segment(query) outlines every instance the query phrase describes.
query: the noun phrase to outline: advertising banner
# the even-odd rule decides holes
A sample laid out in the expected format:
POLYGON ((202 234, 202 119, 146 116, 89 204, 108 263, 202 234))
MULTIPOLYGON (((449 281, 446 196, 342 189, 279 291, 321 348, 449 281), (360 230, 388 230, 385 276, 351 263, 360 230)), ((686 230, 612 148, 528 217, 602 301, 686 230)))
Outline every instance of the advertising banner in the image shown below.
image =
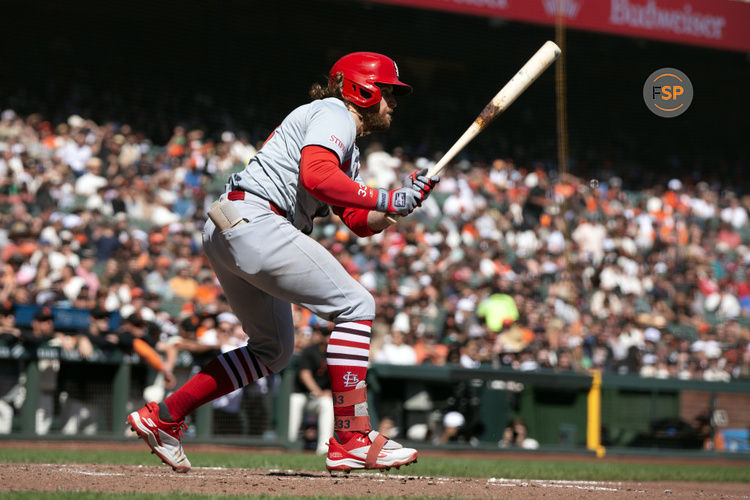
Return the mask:
POLYGON ((750 52, 750 3, 737 0, 504 0, 374 0, 381 3, 440 10, 549 25, 554 25, 559 11, 567 27, 628 36, 647 38, 671 42, 750 52))

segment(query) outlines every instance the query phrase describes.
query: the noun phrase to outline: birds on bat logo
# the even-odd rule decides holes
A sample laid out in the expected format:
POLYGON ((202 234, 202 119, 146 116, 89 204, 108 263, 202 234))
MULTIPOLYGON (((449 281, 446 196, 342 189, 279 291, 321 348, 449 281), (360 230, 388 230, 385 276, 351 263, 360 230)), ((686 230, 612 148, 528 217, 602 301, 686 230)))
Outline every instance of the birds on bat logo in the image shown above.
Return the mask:
POLYGON ((355 387, 359 381, 358 375, 355 373, 350 372, 352 371, 347 371, 342 377, 344 384, 345 387, 355 387))

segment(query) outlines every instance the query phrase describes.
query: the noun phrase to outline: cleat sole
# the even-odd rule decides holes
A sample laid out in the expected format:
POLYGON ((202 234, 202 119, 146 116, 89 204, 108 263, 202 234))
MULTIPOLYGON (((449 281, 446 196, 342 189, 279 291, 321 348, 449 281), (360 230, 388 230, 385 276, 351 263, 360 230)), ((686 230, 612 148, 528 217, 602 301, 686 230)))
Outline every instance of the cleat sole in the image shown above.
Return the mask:
POLYGON ((371 468, 364 467, 364 463, 360 463, 355 465, 351 465, 352 462, 333 465, 327 465, 327 469, 329 473, 336 472, 341 472, 348 474, 353 470, 376 470, 387 471, 394 467, 398 469, 403 466, 407 466, 417 462, 416 456, 412 459, 408 459, 402 462, 398 462, 393 464, 378 466, 371 468))

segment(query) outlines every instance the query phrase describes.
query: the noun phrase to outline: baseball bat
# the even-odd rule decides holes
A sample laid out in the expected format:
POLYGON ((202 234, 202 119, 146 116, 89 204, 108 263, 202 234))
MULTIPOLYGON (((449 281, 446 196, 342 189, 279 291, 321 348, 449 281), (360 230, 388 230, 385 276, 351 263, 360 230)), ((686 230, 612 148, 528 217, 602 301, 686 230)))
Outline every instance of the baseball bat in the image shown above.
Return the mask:
MULTIPOLYGON (((437 163, 428 170, 427 176, 431 177, 440 174, 451 160, 490 123, 509 107, 557 58, 561 52, 560 48, 552 41, 547 41, 522 67, 491 100, 463 134, 442 157, 437 163)), ((385 217, 393 224, 402 217, 397 215, 389 215, 385 217)))

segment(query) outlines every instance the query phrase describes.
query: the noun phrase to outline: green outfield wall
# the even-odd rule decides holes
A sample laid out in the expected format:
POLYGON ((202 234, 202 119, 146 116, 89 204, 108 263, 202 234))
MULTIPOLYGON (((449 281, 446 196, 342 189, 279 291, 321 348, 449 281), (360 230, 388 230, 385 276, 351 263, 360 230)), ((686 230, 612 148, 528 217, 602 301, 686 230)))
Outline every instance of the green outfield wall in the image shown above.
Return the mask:
MULTIPOLYGON (((524 372, 492 367, 469 369, 458 366, 407 366, 372 364, 368 374, 370 412, 374 428, 386 417, 392 419, 402 436, 418 436, 431 444, 442 444, 443 415, 454 410, 465 416, 464 432, 448 440, 447 445, 454 443, 495 448, 509 423, 518 418, 526 424, 529 434, 542 448, 585 449, 587 445, 587 400, 592 384, 591 373, 540 371, 524 372)), ((124 437, 126 414, 144 403, 144 390, 158 382, 155 371, 143 364, 139 357, 117 351, 97 352, 89 361, 55 347, 43 347, 31 352, 18 345, 13 347, 0 346, 0 385, 6 392, 0 396, 12 419, 8 437, 124 437), (79 430, 71 434, 66 419, 79 402, 89 409, 89 420, 96 424, 94 433, 79 430), (40 433, 40 408, 46 404, 51 419, 48 429, 40 433)), ((750 425, 750 381, 714 382, 658 379, 604 373, 601 384, 601 444, 607 447, 697 450, 724 429, 746 430, 750 425)), ((289 397, 294 387, 296 360, 286 370, 261 385, 246 388, 243 398, 249 398, 235 414, 206 405, 192 416, 187 439, 265 442, 274 445, 300 446, 287 440, 289 397), (230 417, 235 425, 225 425, 230 417)), ((181 352, 176 370, 179 383, 184 383, 196 369, 191 355, 181 352)), ((6 410, 0 417, 9 418, 6 410)))

